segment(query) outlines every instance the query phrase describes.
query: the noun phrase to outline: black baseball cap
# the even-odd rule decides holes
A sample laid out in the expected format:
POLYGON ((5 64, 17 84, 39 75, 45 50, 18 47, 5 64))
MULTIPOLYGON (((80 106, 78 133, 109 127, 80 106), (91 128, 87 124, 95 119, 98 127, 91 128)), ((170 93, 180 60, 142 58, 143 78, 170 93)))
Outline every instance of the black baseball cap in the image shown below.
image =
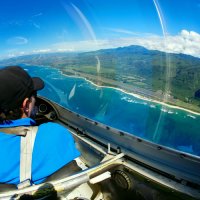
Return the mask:
POLYGON ((17 108, 21 106, 23 102, 23 101, 26 97, 30 97, 33 93, 44 88, 44 84, 43 80, 38 77, 30 77, 30 75, 22 68, 18 66, 11 66, 0 69, 0 110, 9 110, 17 108))

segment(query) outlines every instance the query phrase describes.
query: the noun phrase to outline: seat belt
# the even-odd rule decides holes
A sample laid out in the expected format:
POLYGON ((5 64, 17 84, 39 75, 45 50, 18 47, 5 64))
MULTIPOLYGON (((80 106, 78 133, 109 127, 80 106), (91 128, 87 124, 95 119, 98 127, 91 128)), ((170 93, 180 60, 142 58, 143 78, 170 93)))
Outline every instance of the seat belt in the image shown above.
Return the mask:
POLYGON ((30 130, 28 130, 26 135, 25 137, 21 137, 20 152, 20 183, 17 185, 18 189, 19 189, 30 186, 31 185, 31 181, 32 175, 31 177, 32 169, 32 156, 34 143, 36 135, 38 128, 37 126, 32 126, 27 128, 30 130))
POLYGON ((21 188, 27 187, 31 185, 31 176, 32 168, 31 170, 32 164, 32 156, 34 143, 36 135, 38 128, 38 126, 22 127, 24 126, 20 127, 2 128, 0 128, 0 131, 9 134, 14 134, 20 136, 21 136, 20 151, 20 183, 17 185, 18 189, 23 189, 21 188))
POLYGON ((2 132, 8 134, 13 134, 19 136, 24 136, 25 137, 27 133, 27 132, 29 129, 29 127, 21 126, 17 127, 12 127, 4 128, 0 128, 0 132, 2 132))

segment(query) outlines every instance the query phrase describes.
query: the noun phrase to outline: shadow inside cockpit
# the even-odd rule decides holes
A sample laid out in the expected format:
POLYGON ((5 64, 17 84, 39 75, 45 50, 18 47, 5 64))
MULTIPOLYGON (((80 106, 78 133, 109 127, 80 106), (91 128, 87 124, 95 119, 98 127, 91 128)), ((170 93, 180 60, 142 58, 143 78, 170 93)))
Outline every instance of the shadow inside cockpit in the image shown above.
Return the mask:
POLYGON ((57 192, 54 187, 51 183, 46 183, 39 188, 38 189, 33 195, 27 194, 22 195, 19 199, 22 200, 58 200, 60 199, 57 194, 57 192))
MULTIPOLYGON (((11 199, 17 199, 15 198, 22 200, 58 200, 60 199, 58 196, 57 192, 52 184, 47 182, 58 180, 69 176, 73 174, 81 171, 81 168, 77 165, 75 161, 72 161, 66 165, 56 172, 50 176, 44 181, 47 183, 45 183, 40 187, 38 189, 33 195, 31 194, 24 194, 21 196, 19 198, 17 194, 12 197, 11 199)), ((7 184, 4 188, 8 187, 7 188, 9 192, 9 189, 16 189, 16 186, 12 185, 9 185, 9 188, 7 184), (11 188, 12 187, 14 188, 11 188)))

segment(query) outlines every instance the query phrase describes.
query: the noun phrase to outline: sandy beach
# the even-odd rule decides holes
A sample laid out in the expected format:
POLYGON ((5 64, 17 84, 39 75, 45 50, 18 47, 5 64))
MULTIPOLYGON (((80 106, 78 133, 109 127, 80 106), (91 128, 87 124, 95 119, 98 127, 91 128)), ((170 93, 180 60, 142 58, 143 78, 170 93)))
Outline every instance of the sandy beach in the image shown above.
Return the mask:
POLYGON ((177 106, 172 105, 162 102, 148 98, 138 94, 128 92, 120 88, 113 87, 107 86, 100 86, 87 79, 83 77, 82 78, 84 79, 97 87, 110 88, 121 91, 122 92, 135 97, 139 99, 140 99, 151 102, 155 103, 160 104, 167 107, 176 109, 183 110, 190 113, 197 115, 200 115, 200 113, 192 111, 188 109, 177 106))
POLYGON ((168 104, 164 102, 161 102, 157 100, 146 97, 142 95, 131 92, 127 92, 126 90, 120 88, 109 86, 105 86, 99 85, 95 83, 87 78, 80 75, 82 73, 79 73, 79 76, 69 75, 68 75, 63 72, 62 73, 62 74, 69 77, 80 78, 85 80, 89 82, 93 85, 99 88, 109 88, 117 90, 127 94, 135 97, 142 100, 148 101, 154 103, 159 104, 165 107, 176 109, 183 110, 189 113, 196 115, 200 115, 200 113, 184 108, 177 106, 168 104))

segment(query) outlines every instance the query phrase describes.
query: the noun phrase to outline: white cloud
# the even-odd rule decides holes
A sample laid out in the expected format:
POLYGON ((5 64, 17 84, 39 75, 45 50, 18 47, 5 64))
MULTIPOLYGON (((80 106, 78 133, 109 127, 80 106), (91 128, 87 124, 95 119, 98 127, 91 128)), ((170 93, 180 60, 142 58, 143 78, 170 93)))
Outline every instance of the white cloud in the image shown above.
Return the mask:
POLYGON ((170 35, 165 36, 167 37, 155 35, 148 35, 141 37, 129 37, 112 40, 107 40, 107 44, 106 46, 114 47, 121 46, 136 45, 140 45, 152 50, 158 50, 171 53, 179 53, 188 54, 193 56, 200 57, 200 34, 196 32, 192 31, 183 30, 177 35, 174 36, 170 35))
POLYGON ((113 32, 126 34, 131 35, 138 35, 140 34, 129 30, 123 29, 121 29, 117 28, 119 29, 115 28, 107 28, 105 29, 113 32))
POLYGON ((33 26, 38 29, 40 29, 40 25, 34 22, 33 21, 33 26))
POLYGON ((36 28, 39 29, 41 28, 39 24, 40 23, 37 23, 33 20, 29 20, 29 23, 36 28))
POLYGON ((53 48, 55 52, 58 49, 65 49, 65 51, 89 51, 96 50, 100 48, 106 48, 106 42, 107 44, 106 40, 82 40, 84 41, 67 42, 63 42, 57 43, 52 45, 52 50, 53 48))
POLYGON ((21 56, 25 55, 25 52, 12 52, 14 53, 9 53, 8 56, 9 57, 21 56))
POLYGON ((40 49, 36 50, 33 50, 32 53, 48 53, 52 51, 51 49, 40 49))
MULTIPOLYGON (((197 33, 193 31, 182 30, 179 35, 173 36, 168 36, 164 39, 161 38, 159 42, 158 41, 157 49, 160 50, 173 53, 182 53, 192 55, 198 57, 200 57, 200 34, 197 33)), ((151 46, 148 47, 151 48, 151 46)))
POLYGON ((61 48, 56 50, 59 52, 73 52, 74 50, 73 49, 61 48))
POLYGON ((43 15, 43 13, 39 13, 32 16, 34 19, 34 17, 38 17, 43 15))
POLYGON ((24 37, 18 36, 14 37, 12 37, 7 40, 7 43, 10 45, 23 45, 28 43, 28 39, 24 37))
MULTIPOLYGON (((196 32, 192 31, 183 30, 177 35, 167 35, 165 38, 161 36, 149 34, 145 34, 141 37, 138 36, 114 39, 96 40, 95 39, 91 40, 74 41, 68 42, 62 42, 53 44, 43 49, 36 49, 25 53, 27 54, 41 53, 60 52, 66 52, 87 51, 91 51, 101 49, 113 48, 126 46, 133 45, 139 45, 151 50, 157 50, 172 53, 181 53, 191 55, 200 58, 200 34, 196 32)), ((23 39, 21 39, 21 42, 24 41, 23 39)), ((17 54, 15 51, 15 57, 17 54)))
POLYGON ((174 36, 170 35, 168 35, 165 37, 149 34, 143 35, 143 37, 136 36, 132 37, 119 38, 115 39, 99 40, 88 40, 82 41, 68 42, 58 43, 51 46, 51 47, 55 52, 56 50, 57 49, 64 49, 67 51, 90 51, 99 49, 114 48, 122 46, 136 45, 140 45, 145 47, 148 49, 153 50, 157 50, 166 52, 171 53, 181 53, 190 55, 198 57, 200 57, 200 34, 196 32, 192 31, 182 30, 179 34, 174 36))
POLYGON ((17 50, 19 49, 8 49, 10 50, 6 51, 6 56, 0 56, 0 59, 11 58, 12 57, 21 56, 26 54, 26 52, 22 51, 17 50))

